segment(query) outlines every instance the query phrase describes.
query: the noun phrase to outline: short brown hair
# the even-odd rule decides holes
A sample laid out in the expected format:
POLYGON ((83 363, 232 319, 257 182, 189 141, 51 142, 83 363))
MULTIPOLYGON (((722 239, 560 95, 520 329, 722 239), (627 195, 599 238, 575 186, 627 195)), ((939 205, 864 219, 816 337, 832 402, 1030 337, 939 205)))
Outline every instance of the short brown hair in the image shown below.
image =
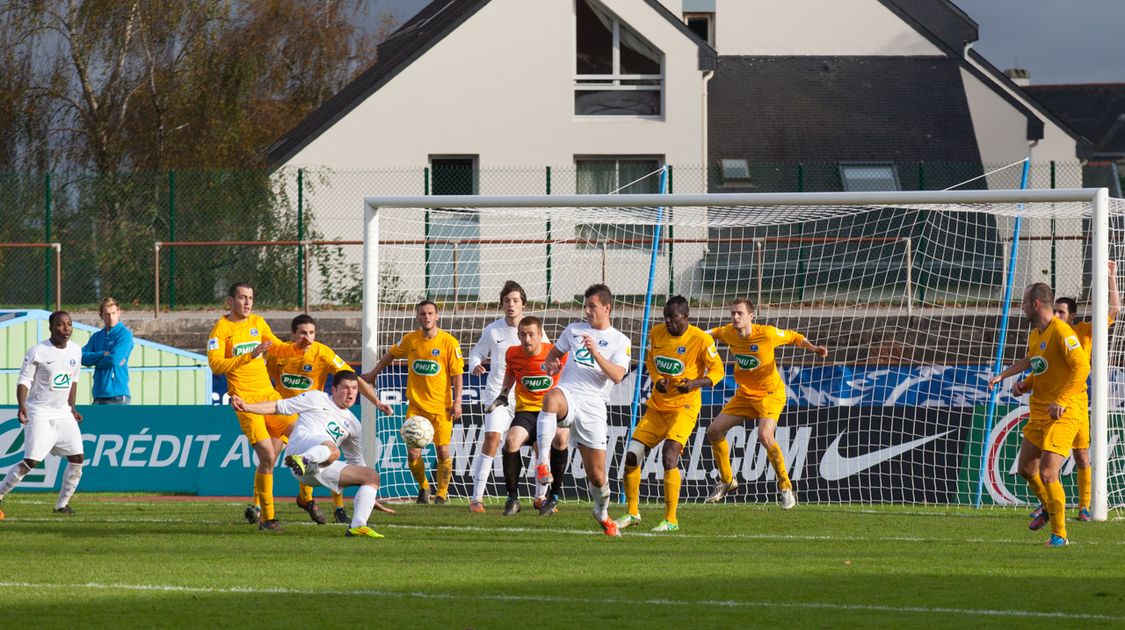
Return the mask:
POLYGON ((755 307, 754 303, 747 298, 740 297, 733 300, 731 304, 731 309, 735 306, 740 304, 744 304, 747 308, 748 312, 753 313, 755 312, 755 307))
POLYGON ((525 326, 537 326, 541 331, 543 327, 542 322, 539 317, 533 316, 524 316, 521 320, 519 324, 520 327, 525 326))
POLYGON ((520 295, 523 304, 526 305, 527 301, 526 293, 520 284, 513 280, 507 280, 500 291, 500 301, 502 302, 505 296, 514 291, 518 291, 520 295))
POLYGON ((598 283, 600 284, 594 284, 587 288, 583 297, 588 298, 596 296, 602 304, 612 305, 613 299, 612 293, 607 285, 598 283))
POLYGON ((110 306, 117 306, 120 308, 118 301, 112 297, 106 297, 101 300, 99 308, 99 314, 104 313, 106 309, 110 306))
POLYGON ((1053 305, 1055 301, 1053 289, 1046 283, 1038 282, 1028 286, 1027 290, 1028 296, 1030 300, 1038 300, 1043 304, 1053 305))

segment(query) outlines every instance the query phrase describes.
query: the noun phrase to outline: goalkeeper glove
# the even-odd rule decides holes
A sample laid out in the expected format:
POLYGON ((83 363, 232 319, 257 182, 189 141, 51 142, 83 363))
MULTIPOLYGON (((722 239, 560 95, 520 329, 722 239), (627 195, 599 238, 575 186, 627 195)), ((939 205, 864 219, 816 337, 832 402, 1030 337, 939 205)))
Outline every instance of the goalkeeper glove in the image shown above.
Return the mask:
POLYGON ((504 406, 508 406, 508 399, 506 393, 501 392, 496 398, 490 406, 486 409, 486 413, 489 413, 495 410, 496 408, 504 406))

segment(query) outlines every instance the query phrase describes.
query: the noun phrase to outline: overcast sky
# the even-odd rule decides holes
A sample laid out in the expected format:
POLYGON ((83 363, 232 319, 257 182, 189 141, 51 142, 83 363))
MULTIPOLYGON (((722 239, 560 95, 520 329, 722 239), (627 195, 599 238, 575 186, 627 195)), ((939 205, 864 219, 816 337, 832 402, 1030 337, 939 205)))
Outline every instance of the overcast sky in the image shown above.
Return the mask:
MULTIPOLYGON (((973 47, 1001 70, 1018 65, 1030 71, 1032 84, 1115 82, 1125 82, 1125 0, 952 0, 980 25, 980 39, 973 47)), ((374 0, 379 9, 392 11, 402 23, 427 4, 429 0, 374 0)))

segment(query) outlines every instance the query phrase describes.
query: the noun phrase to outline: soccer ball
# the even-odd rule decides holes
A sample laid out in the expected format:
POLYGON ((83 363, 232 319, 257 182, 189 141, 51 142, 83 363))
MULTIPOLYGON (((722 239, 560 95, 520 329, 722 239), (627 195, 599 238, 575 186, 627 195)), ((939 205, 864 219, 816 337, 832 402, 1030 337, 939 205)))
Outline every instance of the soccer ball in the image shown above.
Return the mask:
POLYGON ((410 448, 423 448, 432 443, 434 435, 434 427, 430 421, 420 416, 412 416, 404 419, 401 429, 401 435, 406 445, 410 448))

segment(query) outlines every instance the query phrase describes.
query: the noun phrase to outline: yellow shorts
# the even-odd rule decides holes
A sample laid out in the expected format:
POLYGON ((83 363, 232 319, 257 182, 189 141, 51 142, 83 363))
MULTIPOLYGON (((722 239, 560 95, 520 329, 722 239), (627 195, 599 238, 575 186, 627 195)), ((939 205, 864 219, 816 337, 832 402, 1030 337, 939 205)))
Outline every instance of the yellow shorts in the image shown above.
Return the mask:
POLYGON ((1088 417, 1083 420, 1076 421, 1077 429, 1072 447, 1075 449, 1086 449, 1090 448, 1090 423, 1088 417))
POLYGON ((698 409, 682 409, 666 411, 658 410, 649 407, 643 417, 634 430, 631 438, 651 449, 665 439, 672 440, 685 446, 696 426, 699 413, 698 409))
POLYGON ((1072 446, 1076 440, 1080 420, 1072 417, 1065 416, 1057 420, 1048 422, 1036 421, 1029 421, 1024 430, 1024 438, 1041 450, 1058 454, 1063 457, 1070 457, 1072 446))
MULTIPOLYGON (((242 431, 247 437, 251 445, 272 438, 277 438, 287 443, 290 428, 297 419, 297 415, 262 415, 235 411, 242 431)), ((283 400, 282 396, 274 390, 266 392, 251 394, 244 396, 244 400, 251 403, 258 402, 283 400)))
POLYGON ((786 396, 784 390, 777 392, 773 392, 763 397, 752 397, 739 390, 721 410, 721 414, 751 419, 767 419, 778 420, 786 404, 786 396))
POLYGON ((445 446, 450 443, 452 434, 452 420, 447 412, 435 413, 423 410, 412 403, 408 405, 407 417, 416 416, 422 417, 430 421, 434 428, 434 433, 433 444, 436 446, 445 446))

